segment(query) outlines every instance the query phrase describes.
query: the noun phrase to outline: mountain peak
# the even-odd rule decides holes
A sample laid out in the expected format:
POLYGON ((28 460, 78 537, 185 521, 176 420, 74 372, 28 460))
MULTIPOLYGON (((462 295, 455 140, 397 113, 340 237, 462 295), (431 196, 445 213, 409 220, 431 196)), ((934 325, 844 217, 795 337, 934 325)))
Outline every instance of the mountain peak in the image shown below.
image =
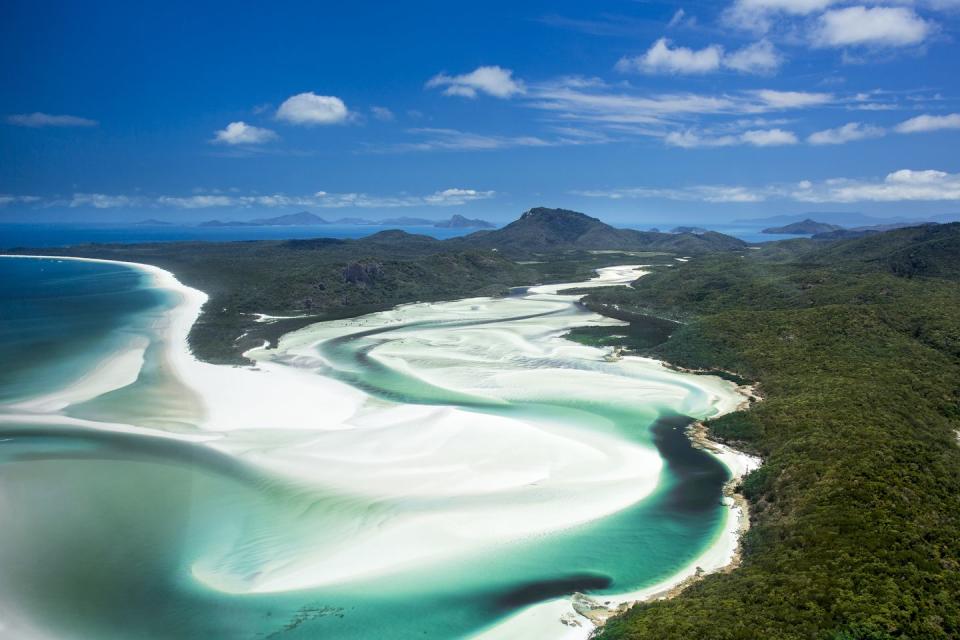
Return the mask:
POLYGON ((499 229, 467 236, 456 241, 471 246, 496 248, 513 254, 524 255, 534 252, 577 249, 582 250, 664 250, 690 255, 712 251, 742 248, 746 244, 738 239, 714 233, 706 233, 701 235, 653 233, 613 227, 596 218, 572 210, 541 207, 535 207, 523 213, 517 220, 499 229))

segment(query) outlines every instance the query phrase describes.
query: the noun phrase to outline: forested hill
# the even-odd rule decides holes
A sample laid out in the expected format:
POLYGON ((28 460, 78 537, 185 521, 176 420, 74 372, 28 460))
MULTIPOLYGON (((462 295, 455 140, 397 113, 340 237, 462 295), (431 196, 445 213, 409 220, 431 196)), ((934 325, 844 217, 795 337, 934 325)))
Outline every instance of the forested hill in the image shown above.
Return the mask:
POLYGON ((615 228, 597 219, 578 212, 562 209, 540 208, 528 210, 517 220, 498 230, 477 233, 461 238, 447 240, 448 245, 481 248, 493 248, 509 254, 526 255, 535 252, 567 250, 607 250, 662 251, 686 255, 699 255, 712 252, 742 249, 747 244, 736 238, 715 232, 674 234, 615 228))
POLYGON ((897 230, 844 242, 789 241, 735 255, 704 256, 646 276, 629 288, 600 290, 587 297, 594 309, 616 304, 628 311, 684 319, 686 324, 648 354, 683 366, 732 370, 759 382, 765 399, 749 411, 729 415, 708 424, 716 436, 764 456, 764 465, 745 479, 741 487, 751 504, 752 528, 745 538, 743 566, 731 572, 707 577, 672 600, 639 605, 606 625, 599 639, 747 639, 846 640, 943 639, 960 637, 960 272, 960 224, 897 230))
POLYGON ((648 261, 667 251, 680 255, 700 255, 708 251, 743 248, 744 242, 721 234, 696 236, 692 234, 647 234, 614 228, 584 214, 560 210, 534 209, 504 229, 447 240, 388 229, 357 240, 322 238, 296 240, 207 243, 189 242, 113 245, 85 245, 55 249, 22 249, 17 252, 67 255, 131 261, 156 265, 174 272, 184 283, 206 292, 211 297, 189 338, 197 356, 216 363, 243 363, 243 351, 310 322, 360 314, 408 302, 506 294, 511 286, 550 281, 571 281, 591 278, 594 267, 636 262, 641 256, 648 261), (258 322, 256 313, 294 317, 269 323, 258 322))

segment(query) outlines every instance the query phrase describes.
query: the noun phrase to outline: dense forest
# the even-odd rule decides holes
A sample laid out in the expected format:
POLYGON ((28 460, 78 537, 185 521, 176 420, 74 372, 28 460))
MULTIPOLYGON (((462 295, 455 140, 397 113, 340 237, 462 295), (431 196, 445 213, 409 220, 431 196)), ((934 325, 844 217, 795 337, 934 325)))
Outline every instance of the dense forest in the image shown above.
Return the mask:
POLYGON ((667 341, 644 352, 685 367, 732 370, 759 382, 765 399, 746 412, 731 414, 708 423, 714 436, 762 456, 765 465, 745 478, 741 489, 750 501, 752 527, 743 541, 744 561, 736 571, 708 576, 672 600, 637 605, 598 632, 597 639, 740 639, 757 638, 849 640, 960 638, 960 311, 960 224, 902 229, 855 240, 827 244, 802 240, 783 242, 736 254, 716 254, 658 271, 625 288, 598 290, 587 301, 596 310, 617 305, 621 313, 649 314, 683 321, 667 341))

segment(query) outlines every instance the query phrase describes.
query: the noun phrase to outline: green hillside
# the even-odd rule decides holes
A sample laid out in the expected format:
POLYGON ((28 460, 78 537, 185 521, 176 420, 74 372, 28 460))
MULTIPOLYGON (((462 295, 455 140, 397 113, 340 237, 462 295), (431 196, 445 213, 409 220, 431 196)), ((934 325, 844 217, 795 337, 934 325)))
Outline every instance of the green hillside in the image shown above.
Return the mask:
POLYGON ((710 255, 642 278, 630 289, 599 291, 589 297, 595 309, 614 302, 628 310, 684 319, 687 323, 649 353, 683 366, 734 370, 760 383, 765 400, 747 412, 729 415, 709 423, 715 436, 763 456, 765 466, 746 477, 741 488, 751 503, 752 528, 745 538, 743 566, 730 573, 708 576, 673 600, 638 605, 599 632, 598 639, 741 639, 764 638, 832 640, 941 639, 960 637, 960 284, 957 271, 960 224, 937 227, 899 230, 834 244, 798 241, 740 255, 710 255))

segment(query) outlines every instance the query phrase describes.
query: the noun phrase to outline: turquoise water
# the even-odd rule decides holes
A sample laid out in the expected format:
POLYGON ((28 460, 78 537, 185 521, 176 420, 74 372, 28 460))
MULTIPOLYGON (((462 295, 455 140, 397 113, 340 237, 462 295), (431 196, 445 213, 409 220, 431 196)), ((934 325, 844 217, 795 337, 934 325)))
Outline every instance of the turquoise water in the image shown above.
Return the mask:
POLYGON ((331 342, 326 347, 330 374, 389 402, 459 406, 471 411, 547 417, 591 428, 605 428, 625 439, 656 448, 665 462, 655 493, 614 515, 536 538, 504 544, 369 580, 272 594, 233 594, 211 588, 193 577, 198 568, 245 577, 260 570, 266 561, 296 564, 307 547, 321 539, 350 540, 359 522, 384 522, 412 505, 392 500, 375 501, 346 491, 297 485, 205 445, 142 435, 107 432, 69 421, 66 414, 122 423, 144 413, 159 355, 148 348, 143 376, 136 384, 39 422, 24 419, 14 403, 66 386, 132 338, 151 338, 151 328, 173 302, 136 271, 117 265, 48 260, 0 259, 0 353, 6 366, 0 378, 0 600, 0 618, 57 638, 144 639, 345 638, 457 638, 469 636, 535 603, 578 591, 612 594, 637 589, 669 577, 698 557, 720 532, 725 518, 720 489, 729 474, 714 458, 690 446, 682 431, 689 419, 657 407, 603 406, 585 396, 499 404, 436 387, 363 355, 392 338, 388 330, 331 342))

